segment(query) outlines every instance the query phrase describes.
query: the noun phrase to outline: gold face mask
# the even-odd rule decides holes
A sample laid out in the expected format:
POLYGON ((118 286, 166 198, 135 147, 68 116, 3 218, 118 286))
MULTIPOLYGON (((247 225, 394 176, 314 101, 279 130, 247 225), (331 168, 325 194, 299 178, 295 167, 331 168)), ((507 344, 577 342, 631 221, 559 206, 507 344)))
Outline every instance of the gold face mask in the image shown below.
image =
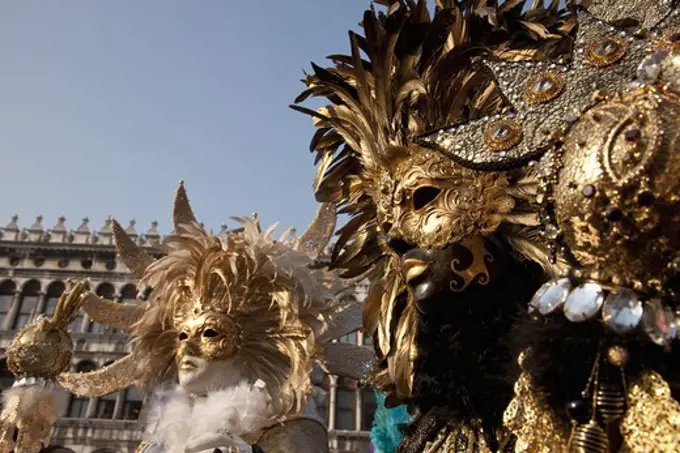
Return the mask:
POLYGON ((199 301, 196 308, 192 311, 192 315, 180 321, 178 328, 179 332, 176 356, 178 362, 185 356, 193 356, 208 361, 228 360, 238 354, 242 341, 242 331, 240 327, 229 315, 221 313, 201 310, 199 301))
POLYGON ((497 228, 504 215, 511 211, 515 205, 513 198, 507 195, 508 180, 500 173, 478 172, 459 165, 435 152, 427 151, 413 144, 407 157, 403 158, 392 172, 381 174, 377 196, 378 218, 383 231, 391 238, 400 239, 413 246, 423 248, 440 248, 480 233, 492 232, 497 228))

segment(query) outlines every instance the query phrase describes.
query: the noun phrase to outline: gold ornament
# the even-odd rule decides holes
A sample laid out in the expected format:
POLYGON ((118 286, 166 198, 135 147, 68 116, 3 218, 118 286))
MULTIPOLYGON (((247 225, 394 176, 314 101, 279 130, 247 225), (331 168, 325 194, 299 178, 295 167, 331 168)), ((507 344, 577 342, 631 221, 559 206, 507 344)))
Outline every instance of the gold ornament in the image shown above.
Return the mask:
MULTIPOLYGON (((565 85, 563 76, 555 72, 545 71, 535 75, 528 80, 524 88, 524 94, 526 101, 530 104, 535 104, 547 102, 552 100, 559 96, 564 89, 565 85)), ((520 129, 522 127, 517 125, 520 129)))
POLYGON ((512 148, 521 142, 523 136, 521 126, 516 121, 500 120, 489 125, 484 135, 485 144, 490 151, 506 151, 512 148))
POLYGON ((593 42, 587 47, 586 54, 586 62, 591 65, 597 68, 603 68, 611 65, 617 62, 623 58, 627 51, 627 40, 614 36, 601 38, 593 42))
POLYGON ((645 88, 612 97, 587 112, 570 130, 564 142, 562 154, 562 167, 557 176, 558 181, 554 193, 556 218, 566 244, 582 266, 596 270, 605 276, 615 275, 628 281, 646 282, 654 279, 666 265, 669 254, 679 246, 680 218, 679 180, 676 176, 680 170, 680 159, 677 124, 680 119, 680 104, 677 95, 645 88), (592 188, 593 196, 584 196, 585 188, 592 188))

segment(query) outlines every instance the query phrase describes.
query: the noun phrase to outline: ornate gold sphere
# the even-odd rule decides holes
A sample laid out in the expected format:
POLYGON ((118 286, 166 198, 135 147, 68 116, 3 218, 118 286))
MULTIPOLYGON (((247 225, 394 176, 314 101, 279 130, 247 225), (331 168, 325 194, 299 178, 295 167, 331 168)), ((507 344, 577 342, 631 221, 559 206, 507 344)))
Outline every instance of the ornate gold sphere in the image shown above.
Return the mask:
POLYGON ((14 338, 7 349, 7 361, 8 367, 17 377, 39 377, 51 379, 68 369, 72 360, 73 345, 69 334, 63 328, 55 326, 46 319, 42 319, 23 328, 14 338))
POLYGON ((678 141, 678 121, 680 117, 680 103, 677 95, 647 87, 621 94, 602 102, 585 113, 572 127, 566 137, 554 191, 555 217, 565 243, 580 265, 589 270, 599 272, 604 279, 615 275, 629 281, 647 282, 657 277, 677 251, 680 243, 680 152, 678 141))

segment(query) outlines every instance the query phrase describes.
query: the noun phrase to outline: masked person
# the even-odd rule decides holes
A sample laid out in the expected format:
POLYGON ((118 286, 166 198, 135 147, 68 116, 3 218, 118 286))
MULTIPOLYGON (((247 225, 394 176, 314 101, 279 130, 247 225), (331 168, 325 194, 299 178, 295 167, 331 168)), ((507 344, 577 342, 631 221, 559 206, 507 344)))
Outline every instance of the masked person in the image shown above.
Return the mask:
MULTIPOLYGON (((622 417, 620 392, 609 393, 585 350, 604 337, 544 320, 518 321, 519 309, 527 305, 543 279, 568 275, 577 295, 594 288, 577 279, 595 279, 608 267, 643 270, 663 282, 677 250, 677 186, 664 179, 673 172, 674 125, 672 79, 660 88, 650 82, 639 105, 662 105, 667 124, 656 122, 658 131, 666 131, 668 144, 661 144, 661 132, 638 143, 659 145, 657 167, 648 162, 628 174, 624 164, 641 159, 637 150, 620 151, 628 128, 610 120, 620 112, 603 110, 586 129, 588 109, 605 99, 604 91, 625 93, 617 108, 639 95, 627 91, 639 64, 649 56, 643 73, 675 73, 672 44, 675 16, 668 1, 634 8, 597 4, 591 10, 612 22, 608 23, 585 11, 559 10, 557 1, 544 9, 540 3, 508 2, 495 6, 473 2, 437 1, 433 18, 425 2, 388 1, 386 15, 367 10, 363 21, 364 37, 351 33, 352 55, 331 55, 334 67, 315 67, 298 102, 313 94, 331 102, 315 111, 294 107, 312 116, 318 129, 311 144, 319 163, 316 191, 318 199, 332 201, 353 218, 340 230, 331 267, 345 270, 345 277, 365 276, 374 281, 364 311, 364 328, 374 336, 379 363, 373 380, 396 402, 407 402, 416 418, 407 431, 399 451, 604 451, 622 444, 616 433, 603 433, 622 417), (656 215, 645 205, 637 215, 657 220, 645 235, 637 236, 615 260, 609 254, 628 234, 616 235, 591 218, 594 212, 606 213, 622 232, 629 218, 619 215, 638 194, 646 202, 657 171, 662 181, 656 215), (636 190, 621 192, 616 184, 594 189, 607 166, 628 184, 655 168, 636 190), (599 238, 599 256, 573 248, 578 235, 583 247, 599 238), (572 428, 564 403, 585 412, 572 428), (592 384, 584 392, 586 403, 570 401, 574 388, 583 391, 590 375, 592 384), (550 160, 563 153, 569 165, 562 168, 550 160), (648 52, 656 45, 664 46, 665 56, 648 52), (572 198, 579 190, 598 201, 572 198), (634 27, 634 33, 615 26, 617 22, 634 27), (521 368, 511 366, 521 350, 521 368), (588 216, 576 210, 588 202, 588 216), (568 145, 579 130, 574 152, 568 145), (662 245, 641 247, 659 238, 662 245), (583 274, 582 267, 600 263, 583 274), (587 157, 579 146, 593 151, 587 157)), ((649 368, 672 368, 675 359, 644 354, 651 362, 637 360, 632 377, 639 380, 649 368)), ((634 443, 654 432, 647 420, 648 428, 622 428, 633 451, 649 451, 634 443)), ((578 320, 588 320, 578 303, 559 304, 550 292, 554 306, 578 320)), ((664 289, 665 304, 650 317, 663 325, 674 306, 670 292, 664 289)), ((679 435, 672 409, 665 421, 666 446, 679 435)), ((549 313, 537 300, 555 284, 546 285, 531 302, 532 312, 549 313)), ((664 399, 654 415, 676 404, 663 390, 664 399)), ((623 350, 603 344, 603 357, 623 350)), ((601 306, 606 295, 603 291, 594 300, 601 306)), ((634 143, 645 134, 629 132, 634 143)), ((625 116, 631 121, 639 112, 634 110, 625 116)), ((624 360, 611 365, 623 371, 624 360)))
POLYGON ((179 187, 173 213, 175 230, 163 242, 168 254, 155 260, 138 247, 114 221, 114 233, 120 257, 150 291, 149 298, 127 306, 86 293, 82 282, 63 298, 53 318, 39 319, 18 333, 8 350, 8 366, 20 378, 6 396, 3 424, 2 451, 37 452, 49 437, 49 427, 57 416, 56 401, 60 386, 77 395, 93 398, 131 386, 145 387, 153 393, 148 404, 144 440, 137 451, 144 453, 257 452, 315 453, 328 451, 328 435, 309 398, 313 391, 310 375, 315 360, 336 374, 360 378, 365 361, 370 361, 370 350, 359 346, 328 344, 329 340, 357 329, 356 303, 339 303, 334 295, 342 289, 332 275, 314 268, 314 259, 327 243, 335 223, 334 207, 322 206, 309 231, 299 238, 273 239, 273 229, 262 232, 257 219, 237 218, 243 228, 218 237, 207 232, 194 218, 183 187, 179 187), (132 353, 109 366, 91 373, 66 373, 73 347, 65 327, 81 306, 94 321, 131 331, 132 353), (11 438, 15 427, 19 429, 16 442, 11 438), (51 357, 59 360, 44 361, 39 358, 51 357))

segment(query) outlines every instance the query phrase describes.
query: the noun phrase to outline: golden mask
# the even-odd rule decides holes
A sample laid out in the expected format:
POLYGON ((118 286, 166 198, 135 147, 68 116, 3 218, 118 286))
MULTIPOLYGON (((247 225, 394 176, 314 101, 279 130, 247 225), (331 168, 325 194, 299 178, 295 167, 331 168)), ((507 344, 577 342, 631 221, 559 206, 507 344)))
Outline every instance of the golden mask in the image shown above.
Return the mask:
POLYGON ((393 172, 382 174, 380 189, 376 195, 379 221, 384 232, 392 239, 398 238, 413 246, 421 248, 440 248, 453 243, 457 243, 473 235, 495 231, 504 216, 515 207, 514 199, 507 195, 508 185, 507 179, 502 173, 478 172, 459 165, 437 153, 412 145, 409 149, 409 156, 402 159, 393 172))
POLYGON ((233 357, 238 353, 243 340, 241 327, 237 324, 231 316, 222 313, 200 310, 202 304, 198 301, 192 315, 182 321, 178 328, 178 343, 176 356, 178 360, 185 355, 195 356, 207 361, 225 360, 233 357))

